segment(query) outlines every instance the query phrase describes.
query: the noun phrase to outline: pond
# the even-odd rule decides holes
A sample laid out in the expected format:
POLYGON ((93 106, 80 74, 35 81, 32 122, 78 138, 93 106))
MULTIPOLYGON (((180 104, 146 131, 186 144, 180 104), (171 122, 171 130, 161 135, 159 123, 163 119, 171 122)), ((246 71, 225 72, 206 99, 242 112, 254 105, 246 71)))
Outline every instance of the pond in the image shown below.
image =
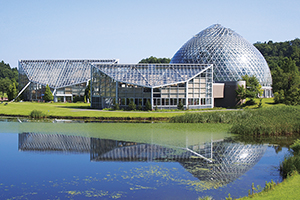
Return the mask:
POLYGON ((217 124, 170 124, 166 123, 154 124, 96 123, 60 123, 12 122, 1 120, 0 129, 0 199, 118 199, 198 199, 198 197, 211 196, 215 199, 225 199, 229 192, 232 197, 241 197, 247 195, 252 183, 263 187, 266 181, 281 182, 278 168, 280 163, 288 152, 287 148, 265 143, 253 143, 249 144, 239 141, 227 133, 228 126, 217 124))

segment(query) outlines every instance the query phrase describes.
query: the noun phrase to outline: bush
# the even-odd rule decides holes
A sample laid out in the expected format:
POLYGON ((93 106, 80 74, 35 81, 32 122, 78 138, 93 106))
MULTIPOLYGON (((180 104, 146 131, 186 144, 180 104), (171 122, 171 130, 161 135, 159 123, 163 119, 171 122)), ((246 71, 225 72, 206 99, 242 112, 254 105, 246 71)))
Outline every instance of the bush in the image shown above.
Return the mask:
POLYGON ((137 107, 137 110, 142 110, 143 109, 141 104, 140 103, 137 107))
POLYGON ((285 158, 283 162, 281 163, 280 168, 280 173, 283 178, 285 178, 290 175, 295 171, 298 171, 296 172, 300 173, 300 156, 298 155, 294 156, 292 156, 285 158))
POLYGON ((115 103, 113 107, 114 110, 120 110, 119 104, 117 103, 115 103))
POLYGON ((136 104, 132 101, 134 100, 131 100, 128 106, 128 109, 131 110, 136 110, 136 104))
POLYGON ((293 150, 293 154, 295 155, 299 155, 300 151, 300 140, 298 139, 289 147, 293 150))
POLYGON ((46 117, 46 116, 42 111, 34 110, 32 112, 31 110, 30 116, 31 118, 38 119, 46 117))
POLYGON ((256 103, 254 99, 252 98, 245 102, 245 105, 250 106, 251 105, 255 105, 256 103))
POLYGON ((183 110, 184 108, 183 103, 182 105, 182 101, 179 101, 178 105, 177 106, 178 110, 183 110))
POLYGON ((81 96, 77 95, 73 97, 73 101, 74 103, 79 102, 84 102, 84 96, 81 96))
POLYGON ((151 104, 149 100, 148 99, 145 106, 145 110, 148 111, 152 110, 152 108, 151 104))

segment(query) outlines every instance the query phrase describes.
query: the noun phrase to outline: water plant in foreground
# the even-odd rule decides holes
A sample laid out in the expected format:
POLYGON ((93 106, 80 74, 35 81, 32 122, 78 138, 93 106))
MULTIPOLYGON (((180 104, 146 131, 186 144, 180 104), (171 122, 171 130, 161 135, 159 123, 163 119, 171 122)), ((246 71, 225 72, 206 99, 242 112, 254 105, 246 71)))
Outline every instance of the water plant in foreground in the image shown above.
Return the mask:
POLYGON ((291 155, 287 156, 281 164, 280 167, 280 172, 283 178, 285 178, 295 171, 298 171, 296 172, 300 173, 300 151, 299 153, 300 147, 300 140, 298 139, 290 146, 291 150, 291 155))

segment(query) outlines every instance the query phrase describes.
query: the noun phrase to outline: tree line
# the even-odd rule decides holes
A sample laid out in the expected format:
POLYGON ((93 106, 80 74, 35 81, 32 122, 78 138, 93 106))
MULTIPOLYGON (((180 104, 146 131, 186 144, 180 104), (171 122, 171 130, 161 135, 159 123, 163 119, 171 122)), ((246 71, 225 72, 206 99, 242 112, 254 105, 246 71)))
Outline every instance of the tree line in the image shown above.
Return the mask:
POLYGON ((270 68, 272 76, 273 82, 272 88, 273 86, 274 99, 275 103, 284 103, 288 105, 300 105, 300 76, 299 72, 300 68, 300 39, 299 38, 293 40, 284 42, 275 42, 275 43, 271 41, 262 43, 255 43, 254 45, 262 54, 265 58, 270 68))
POLYGON ((9 64, 7 64, 3 61, 1 61, 0 64, 0 98, 7 97, 8 97, 9 100, 11 100, 17 95, 18 81, 18 72, 17 68, 11 68, 9 64))

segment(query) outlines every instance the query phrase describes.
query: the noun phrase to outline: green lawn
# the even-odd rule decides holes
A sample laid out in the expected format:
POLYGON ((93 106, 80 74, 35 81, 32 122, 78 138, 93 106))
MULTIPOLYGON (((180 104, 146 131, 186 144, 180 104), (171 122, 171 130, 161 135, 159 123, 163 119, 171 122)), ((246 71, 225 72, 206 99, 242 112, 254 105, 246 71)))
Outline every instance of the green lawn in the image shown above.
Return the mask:
POLYGON ((300 185, 300 175, 296 174, 289 178, 284 180, 284 181, 276 186, 275 187, 274 189, 266 192, 262 192, 254 195, 254 197, 247 197, 241 198, 241 200, 245 200, 249 199, 260 200, 260 199, 267 200, 280 200, 284 199, 293 200, 300 199, 300 189, 299 191, 300 185))
MULTIPOLYGON (((146 112, 144 111, 114 111, 91 109, 90 104, 84 103, 48 103, 26 102, 16 102, 8 103, 6 106, 4 101, 0 106, 0 115, 18 115, 29 116, 32 110, 37 110, 41 111, 50 117, 80 117, 101 118, 101 117, 105 118, 109 118, 113 117, 118 118, 151 118, 149 117, 156 118, 169 118, 177 115, 181 115, 187 112, 198 112, 202 110, 178 111, 165 111, 167 112, 157 111, 146 112)), ((273 106, 273 99, 263 99, 263 107, 273 106)), ((255 108, 258 106, 256 105, 252 106, 242 107, 244 108, 255 108)), ((259 103, 259 98, 255 100, 259 103)))
POLYGON ((96 118, 103 117, 107 117, 128 118, 126 117, 135 118, 147 118, 151 117, 162 118, 168 118, 176 115, 180 115, 185 113, 185 111, 171 112, 161 112, 129 111, 110 111, 91 109, 90 104, 82 103, 47 103, 25 102, 15 102, 9 103, 6 106, 5 103, 0 104, 0 114, 7 115, 20 115, 29 116, 32 110, 38 110, 44 112, 47 116, 62 117, 87 117, 96 118))

